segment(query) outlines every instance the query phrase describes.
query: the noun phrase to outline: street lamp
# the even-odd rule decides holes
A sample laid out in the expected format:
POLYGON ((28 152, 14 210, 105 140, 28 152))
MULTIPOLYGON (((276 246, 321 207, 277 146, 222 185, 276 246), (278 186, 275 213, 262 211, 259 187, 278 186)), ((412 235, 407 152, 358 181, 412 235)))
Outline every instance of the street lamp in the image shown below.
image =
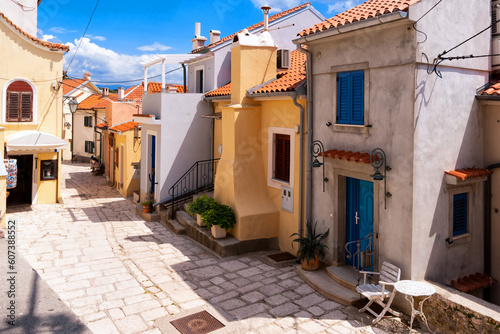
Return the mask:
POLYGON ((310 150, 311 148, 312 157, 314 158, 313 162, 310 165, 314 168, 324 167, 323 168, 323 192, 325 192, 325 182, 328 182, 328 178, 325 177, 324 166, 324 156, 320 156, 322 157, 322 162, 319 161, 318 158, 319 155, 324 152, 324 147, 321 141, 317 140, 315 140, 312 144, 310 150))
POLYGON ((391 197, 392 195, 391 193, 386 191, 386 172, 391 170, 391 167, 386 165, 386 156, 384 151, 379 148, 375 148, 372 152, 370 156, 370 161, 371 165, 376 169, 373 175, 369 175, 376 181, 384 181, 384 192, 385 210, 386 208, 386 201, 387 197, 391 197))
POLYGON ((68 103, 69 108, 71 113, 74 114, 76 112, 78 105, 78 103, 74 97, 72 97, 70 101, 68 103))

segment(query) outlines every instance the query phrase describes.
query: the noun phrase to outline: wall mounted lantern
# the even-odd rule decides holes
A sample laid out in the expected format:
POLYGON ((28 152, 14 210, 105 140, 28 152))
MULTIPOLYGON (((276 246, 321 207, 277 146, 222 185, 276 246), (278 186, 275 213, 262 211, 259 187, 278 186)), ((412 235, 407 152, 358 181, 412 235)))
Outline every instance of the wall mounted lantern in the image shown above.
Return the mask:
POLYGON ((373 175, 369 175, 376 181, 384 181, 384 195, 385 193, 384 200, 385 204, 384 208, 386 209, 386 201, 387 197, 391 197, 392 195, 391 193, 386 191, 386 172, 391 170, 391 167, 386 165, 386 156, 384 151, 379 148, 375 148, 372 152, 370 156, 370 161, 371 165, 375 168, 375 172, 373 175))
POLYGON ((323 167, 323 192, 325 192, 325 182, 328 182, 328 178, 325 177, 324 166, 324 156, 320 157, 322 158, 322 162, 321 163, 318 159, 319 154, 324 152, 324 147, 321 141, 317 140, 316 140, 312 143, 311 148, 312 157, 315 158, 311 164, 312 168, 316 168, 323 167))
POLYGON ((74 97, 72 97, 70 101, 68 103, 69 108, 71 113, 74 114, 76 112, 78 105, 78 103, 74 97))

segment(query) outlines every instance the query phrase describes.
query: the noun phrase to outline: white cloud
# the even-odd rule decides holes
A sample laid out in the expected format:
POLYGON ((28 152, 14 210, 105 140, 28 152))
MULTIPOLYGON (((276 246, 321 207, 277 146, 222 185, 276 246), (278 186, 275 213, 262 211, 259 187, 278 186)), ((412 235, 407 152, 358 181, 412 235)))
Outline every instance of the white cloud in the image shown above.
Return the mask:
POLYGON ((96 36, 88 34, 85 36, 91 39, 101 41, 105 41, 106 39, 106 37, 102 36, 96 36))
POLYGON ((41 38, 39 38, 45 41, 49 41, 56 38, 54 35, 46 34, 42 34, 41 38))
POLYGON ((151 45, 148 45, 137 47, 138 50, 146 52, 147 51, 165 51, 171 49, 171 47, 163 45, 157 42, 155 42, 151 45))
MULTIPOLYGON (((95 43, 91 42, 89 38, 85 37, 82 42, 68 72, 70 77, 74 77, 81 78, 85 72, 91 73, 93 81, 115 82, 140 79, 135 82, 122 83, 125 87, 142 82, 144 74, 144 68, 141 63, 148 62, 158 55, 149 54, 145 55, 136 55, 120 54, 112 50, 100 46, 95 43)), ((65 43, 70 47, 70 51, 64 57, 64 71, 75 54, 79 41, 75 39, 74 43, 65 43)), ((182 82, 182 71, 179 70, 166 75, 167 82, 176 83, 182 82)), ((154 66, 148 69, 148 77, 159 75, 161 71, 161 66, 154 66)), ((180 65, 167 65, 166 70, 167 71, 181 67, 180 65)), ((152 81, 158 81, 162 79, 153 77, 152 81)), ((104 86, 108 84, 96 82, 96 84, 104 86)))
POLYGON ((73 30, 69 30, 61 27, 53 27, 48 30, 50 31, 58 34, 71 33, 77 32, 73 30))
POLYGON ((328 9, 327 13, 330 14, 334 13, 335 14, 343 12, 356 6, 364 2, 364 0, 346 0, 342 1, 338 1, 334 4, 332 5, 328 5, 328 9))
POLYGON ((278 13, 297 6, 305 2, 301 0, 252 0, 252 1, 256 7, 260 9, 262 6, 267 5, 271 7, 271 13, 278 13))

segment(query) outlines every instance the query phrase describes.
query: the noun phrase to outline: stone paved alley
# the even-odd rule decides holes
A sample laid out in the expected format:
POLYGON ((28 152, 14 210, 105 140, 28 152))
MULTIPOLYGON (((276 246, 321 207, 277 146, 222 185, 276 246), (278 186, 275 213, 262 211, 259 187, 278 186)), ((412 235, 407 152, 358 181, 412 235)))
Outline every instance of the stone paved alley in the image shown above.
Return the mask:
POLYGON ((62 164, 62 194, 64 204, 9 208, 8 217, 18 219, 18 244, 22 255, 78 317, 95 333, 177 333, 168 321, 206 309, 226 326, 220 333, 364 333, 409 332, 403 325, 398 328, 381 324, 374 328, 354 319, 360 317, 356 309, 326 299, 311 289, 298 275, 294 266, 278 269, 263 263, 261 254, 256 253, 222 259, 185 236, 174 234, 159 222, 147 222, 137 217, 133 204, 108 185, 105 178, 92 175, 87 164, 62 164))

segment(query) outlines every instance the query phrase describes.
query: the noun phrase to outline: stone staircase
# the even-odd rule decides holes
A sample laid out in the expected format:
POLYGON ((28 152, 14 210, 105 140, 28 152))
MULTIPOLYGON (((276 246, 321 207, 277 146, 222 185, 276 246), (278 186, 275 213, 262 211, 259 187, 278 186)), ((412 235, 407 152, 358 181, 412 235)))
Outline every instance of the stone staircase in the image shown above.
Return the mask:
POLYGON ((341 304, 346 305, 353 305, 363 298, 356 290, 356 286, 358 283, 358 278, 362 277, 349 266, 336 267, 334 266, 323 268, 317 271, 309 271, 303 270, 299 264, 297 270, 299 274, 311 287, 324 296, 341 304))

